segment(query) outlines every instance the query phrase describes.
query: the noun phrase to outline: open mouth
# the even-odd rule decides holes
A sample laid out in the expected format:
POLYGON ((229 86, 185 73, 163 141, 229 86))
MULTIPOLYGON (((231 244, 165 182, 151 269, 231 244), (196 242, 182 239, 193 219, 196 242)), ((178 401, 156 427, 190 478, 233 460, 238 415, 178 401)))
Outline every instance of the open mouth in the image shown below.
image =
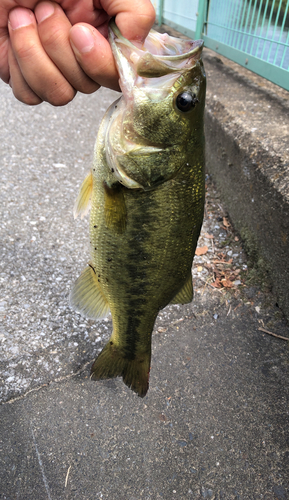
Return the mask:
POLYGON ((154 78, 163 76, 175 72, 186 69, 190 69, 195 66, 196 62, 200 59, 203 45, 203 40, 194 41, 176 38, 166 34, 162 34, 152 30, 150 32, 141 48, 137 47, 122 36, 114 21, 110 20, 110 41, 118 66, 122 66, 122 57, 125 57, 127 61, 134 69, 136 75, 146 78, 154 78))

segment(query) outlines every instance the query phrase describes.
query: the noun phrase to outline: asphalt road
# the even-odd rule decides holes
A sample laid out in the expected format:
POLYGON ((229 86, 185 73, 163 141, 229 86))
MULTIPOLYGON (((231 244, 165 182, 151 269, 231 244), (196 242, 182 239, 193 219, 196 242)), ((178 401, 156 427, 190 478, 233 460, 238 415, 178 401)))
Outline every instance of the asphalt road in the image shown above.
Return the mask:
MULTIPOLYGON (((209 285, 208 262, 225 241, 224 229, 218 221, 216 211, 207 209, 201 244, 206 244, 206 233, 213 234, 215 243, 206 256, 196 259, 194 302, 187 306, 170 306, 159 315, 153 337, 152 368, 148 395, 142 400, 124 386, 120 379, 100 382, 89 381, 89 368, 94 358, 110 335, 111 321, 94 322, 87 320, 70 310, 68 303, 69 290, 88 260, 88 221, 73 220, 72 209, 78 188, 91 164, 94 143, 101 116, 117 94, 104 89, 91 96, 79 96, 67 107, 56 109, 46 104, 33 108, 20 104, 12 97, 10 88, 0 83, 1 253, 0 286, 0 367, 1 371, 0 442, 0 498, 4 500, 81 500, 200 499, 285 500, 289 498, 288 383, 289 342, 271 336, 259 330, 260 326, 288 338, 288 329, 270 294, 264 294, 255 286, 235 285, 232 290, 217 289, 209 285)), ((231 239, 223 251, 234 258, 238 267, 246 270, 246 262, 239 243, 236 251, 231 239)), ((217 195, 212 189, 212 206, 219 206, 217 195)))

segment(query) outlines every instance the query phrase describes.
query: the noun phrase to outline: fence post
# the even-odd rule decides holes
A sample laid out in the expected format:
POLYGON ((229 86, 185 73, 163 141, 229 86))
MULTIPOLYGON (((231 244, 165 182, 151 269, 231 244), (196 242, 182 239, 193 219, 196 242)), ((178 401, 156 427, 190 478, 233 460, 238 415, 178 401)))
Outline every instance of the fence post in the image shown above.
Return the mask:
POLYGON ((158 21, 158 25, 160 26, 162 25, 163 15, 164 4, 164 0, 159 0, 159 10, 158 21))
POLYGON ((202 38, 204 22, 205 20, 205 13, 207 0, 199 0, 198 7, 198 14, 196 26, 195 39, 199 39, 202 38))

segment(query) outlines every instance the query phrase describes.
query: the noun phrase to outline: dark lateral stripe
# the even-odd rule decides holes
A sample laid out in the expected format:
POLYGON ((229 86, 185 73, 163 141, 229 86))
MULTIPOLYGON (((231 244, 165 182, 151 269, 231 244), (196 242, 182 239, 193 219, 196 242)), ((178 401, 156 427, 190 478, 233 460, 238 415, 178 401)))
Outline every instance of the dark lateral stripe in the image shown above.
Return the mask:
POLYGON ((125 333, 125 357, 130 360, 134 360, 136 356, 137 352, 137 345, 140 339, 140 336, 138 330, 141 324, 141 322, 138 316, 141 314, 139 310, 133 308, 128 310, 128 314, 129 314, 126 332, 125 333))

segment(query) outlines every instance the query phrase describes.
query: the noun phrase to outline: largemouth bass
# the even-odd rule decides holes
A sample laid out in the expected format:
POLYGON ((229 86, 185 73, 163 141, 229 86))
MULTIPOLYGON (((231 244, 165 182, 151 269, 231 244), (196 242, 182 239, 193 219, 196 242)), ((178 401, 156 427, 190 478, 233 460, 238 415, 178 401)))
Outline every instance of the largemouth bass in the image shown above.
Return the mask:
POLYGON ((110 21, 110 42, 120 77, 120 85, 123 95, 107 110, 100 127, 95 148, 93 168, 83 183, 75 206, 75 216, 85 214, 91 205, 90 225, 91 261, 75 284, 70 297, 71 306, 86 317, 99 319, 111 312, 113 325, 112 336, 91 367, 91 378, 97 380, 121 376, 125 384, 142 397, 147 393, 150 369, 152 332, 158 312, 169 303, 189 303, 193 297, 191 267, 203 219, 204 201, 204 142, 203 121, 205 98, 205 75, 201 59, 202 41, 183 40, 151 30, 142 48, 137 48, 122 36, 115 23, 110 21))

